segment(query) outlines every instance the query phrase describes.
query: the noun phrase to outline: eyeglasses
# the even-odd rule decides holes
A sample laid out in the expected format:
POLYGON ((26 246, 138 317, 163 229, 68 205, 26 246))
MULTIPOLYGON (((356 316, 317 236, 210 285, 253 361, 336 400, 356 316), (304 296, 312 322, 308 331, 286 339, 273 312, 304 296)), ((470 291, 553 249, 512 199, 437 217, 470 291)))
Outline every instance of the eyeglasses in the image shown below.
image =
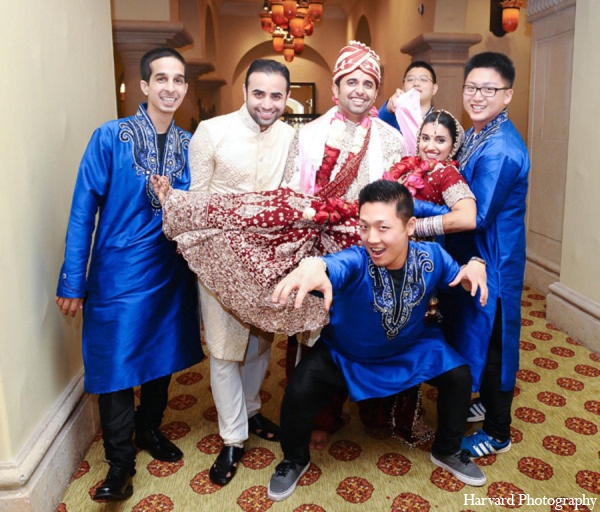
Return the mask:
POLYGON ((477 87, 473 85, 463 85, 462 87, 464 96, 474 96, 479 90, 482 96, 487 97, 494 97, 498 91, 503 90, 509 90, 510 87, 499 88, 487 86, 481 87, 477 87))
POLYGON ((409 76, 405 78, 404 77, 404 82, 411 84, 417 81, 421 83, 433 82, 434 81, 430 78, 424 75, 420 76, 409 76))

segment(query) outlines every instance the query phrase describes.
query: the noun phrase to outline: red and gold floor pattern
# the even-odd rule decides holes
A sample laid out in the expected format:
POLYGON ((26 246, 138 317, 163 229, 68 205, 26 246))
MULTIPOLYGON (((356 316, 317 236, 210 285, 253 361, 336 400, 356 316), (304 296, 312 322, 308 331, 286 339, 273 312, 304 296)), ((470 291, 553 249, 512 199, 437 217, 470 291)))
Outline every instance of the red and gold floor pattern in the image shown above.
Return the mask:
MULTIPOLYGON (((518 373, 513 408, 512 449, 504 454, 477 459, 488 479, 488 484, 480 488, 467 486, 429 461, 428 445, 412 451, 388 436, 368 436, 361 425, 354 403, 346 406, 348 424, 331 439, 328 449, 314 453, 311 465, 292 497, 281 503, 274 503, 267 498, 266 486, 275 466, 282 459, 279 445, 251 436, 236 477, 229 485, 222 487, 210 483, 207 472, 223 444, 218 434, 216 411, 210 393, 207 361, 175 376, 171 384, 169 405, 163 425, 163 432, 185 452, 184 460, 174 463, 154 461, 146 451, 138 454, 133 496, 125 502, 110 504, 94 503, 91 496, 106 474, 102 445, 98 435, 75 474, 58 510, 62 512, 113 511, 151 512, 242 511, 246 512, 275 511, 311 512, 380 511, 404 512, 501 510, 507 509, 555 511, 600 510, 600 358, 545 320, 545 296, 525 287, 522 298, 521 367, 518 373), (596 503, 557 505, 551 501, 559 497, 597 499, 596 503)), ((273 345, 271 365, 262 392, 264 415, 277 420, 285 381, 284 369, 285 345, 283 341, 273 345)), ((434 425, 437 390, 426 386, 423 395, 427 422, 434 425)))

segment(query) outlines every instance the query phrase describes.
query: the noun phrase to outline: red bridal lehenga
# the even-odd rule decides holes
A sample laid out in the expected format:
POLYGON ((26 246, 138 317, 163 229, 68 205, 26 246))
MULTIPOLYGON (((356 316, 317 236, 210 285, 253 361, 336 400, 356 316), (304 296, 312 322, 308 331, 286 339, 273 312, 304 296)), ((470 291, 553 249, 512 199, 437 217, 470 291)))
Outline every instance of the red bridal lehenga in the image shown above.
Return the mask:
MULTIPOLYGON (((326 213, 327 202, 285 188, 267 192, 236 194, 212 194, 171 190, 163 206, 163 228, 167 237, 177 242, 178 248, 205 286, 215 293, 223 305, 244 321, 268 332, 291 334, 320 328, 328 322, 328 314, 324 311, 322 300, 309 294, 300 309, 294 309, 291 299, 285 307, 271 303, 271 295, 276 284, 306 256, 317 256, 335 252, 359 243, 356 215, 344 219, 331 205, 326 213), (339 222, 318 224, 303 217, 322 211, 339 222)), ((353 207, 339 200, 339 210, 353 207)))
MULTIPOLYGON (((190 267, 207 287, 212 290, 223 304, 243 321, 269 332, 291 334, 319 329, 329 321, 320 299, 309 294, 300 309, 294 309, 292 299, 284 307, 270 302, 274 286, 305 257, 325 255, 360 243, 356 203, 347 203, 339 199, 354 178, 365 150, 345 164, 333 181, 318 191, 319 197, 309 196, 284 188, 266 192, 235 194, 214 194, 170 190, 163 207, 163 228, 167 237, 175 241, 190 267)), ((376 435, 386 430, 409 446, 421 445, 433 437, 433 431, 423 423, 420 390, 418 386, 386 399, 372 399, 361 402, 360 416, 367 429, 376 435)), ((454 166, 438 165, 425 174, 419 166, 418 179, 411 179, 407 185, 415 184, 416 197, 451 206, 468 187, 454 166)), ((392 179, 406 182, 414 169, 405 156, 393 170, 392 179)), ((338 417, 323 420, 332 425, 330 432, 342 426, 338 417)), ((331 409, 340 411, 345 397, 340 397, 331 409)))
MULTIPOLYGON (((360 243, 357 228, 356 202, 347 203, 339 199, 357 177, 359 165, 366 152, 370 137, 370 127, 366 133, 363 145, 357 155, 351 154, 333 180, 321 187, 315 197, 301 194, 285 188, 265 192, 234 194, 211 194, 170 190, 163 207, 163 229, 167 237, 175 241, 190 267, 223 304, 242 320, 268 332, 291 334, 318 329, 328 322, 328 316, 323 309, 321 299, 309 295, 300 309, 295 310, 291 300, 284 307, 271 303, 270 299, 274 286, 305 257, 329 254, 360 243)), ((331 173, 332 165, 324 160, 321 170, 331 173)))

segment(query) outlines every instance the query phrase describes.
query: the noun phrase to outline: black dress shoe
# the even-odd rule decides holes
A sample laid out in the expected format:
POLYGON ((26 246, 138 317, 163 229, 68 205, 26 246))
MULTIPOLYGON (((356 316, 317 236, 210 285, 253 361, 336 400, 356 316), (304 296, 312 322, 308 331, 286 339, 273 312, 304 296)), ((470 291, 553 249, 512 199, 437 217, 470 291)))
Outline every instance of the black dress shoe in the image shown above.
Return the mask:
POLYGON ((157 429, 149 429, 142 431, 136 431, 135 443, 138 448, 148 451, 154 459, 167 462, 174 462, 180 460, 183 456, 182 451, 170 441, 157 429))
POLYGON ((209 473, 210 480, 214 483, 222 486, 228 484, 234 477, 240 460, 245 452, 246 449, 232 446, 224 446, 221 451, 210 470, 209 473))
POLYGON ((258 413, 248 419, 248 425, 249 431, 265 440, 279 442, 280 427, 270 420, 259 413, 258 413))
POLYGON ((93 500, 114 501, 119 501, 127 499, 133 495, 132 477, 135 473, 135 470, 128 466, 118 465, 110 462, 110 467, 107 475, 102 485, 96 489, 93 500))

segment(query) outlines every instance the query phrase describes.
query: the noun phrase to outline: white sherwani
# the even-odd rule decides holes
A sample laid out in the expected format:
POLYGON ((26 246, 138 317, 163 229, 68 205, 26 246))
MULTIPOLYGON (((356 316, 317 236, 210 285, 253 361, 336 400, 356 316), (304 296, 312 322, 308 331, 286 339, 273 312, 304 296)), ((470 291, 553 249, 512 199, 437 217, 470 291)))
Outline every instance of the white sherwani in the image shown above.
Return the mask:
MULTIPOLYGON (((278 120, 262 133, 259 126, 251 117, 245 104, 238 111, 201 122, 192 138, 189 148, 189 159, 191 171, 191 182, 190 189, 214 193, 260 192, 280 188, 290 144, 294 135, 294 128, 278 120)), ((206 343, 212 356, 221 359, 232 361, 243 361, 248 342, 249 328, 226 310, 209 290, 201 285, 200 292, 202 315, 204 323, 206 343)))
MULTIPOLYGON (((284 185, 296 191, 309 194, 314 194, 314 189, 316 174, 323 160, 324 150, 332 118, 337 110, 334 106, 324 115, 302 127, 297 133, 291 145, 284 176, 284 185)), ((358 194, 363 187, 379 178, 404 156, 404 145, 402 136, 400 132, 377 118, 373 118, 369 146, 363 159, 360 164, 356 180, 352 183, 344 196, 345 200, 354 200, 358 198, 358 194)), ((354 134, 358 124, 347 120, 346 127, 339 157, 330 177, 334 179, 346 161, 352 145, 354 134)))

